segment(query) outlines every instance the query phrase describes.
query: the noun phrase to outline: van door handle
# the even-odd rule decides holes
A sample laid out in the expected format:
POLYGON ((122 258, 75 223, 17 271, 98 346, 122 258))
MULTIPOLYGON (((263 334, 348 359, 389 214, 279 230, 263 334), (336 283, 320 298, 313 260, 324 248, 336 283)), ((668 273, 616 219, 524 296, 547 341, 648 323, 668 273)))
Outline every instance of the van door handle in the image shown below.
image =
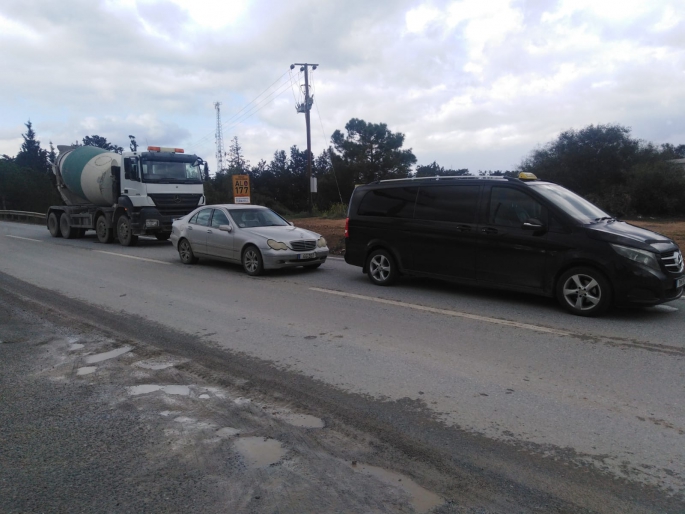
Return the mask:
POLYGON ((457 228, 459 232, 470 232, 472 228, 471 226, 467 225, 459 225, 457 228))
POLYGON ((485 234, 490 234, 490 235, 499 233, 498 232, 498 230, 494 228, 490 227, 486 227, 481 229, 481 232, 485 234))

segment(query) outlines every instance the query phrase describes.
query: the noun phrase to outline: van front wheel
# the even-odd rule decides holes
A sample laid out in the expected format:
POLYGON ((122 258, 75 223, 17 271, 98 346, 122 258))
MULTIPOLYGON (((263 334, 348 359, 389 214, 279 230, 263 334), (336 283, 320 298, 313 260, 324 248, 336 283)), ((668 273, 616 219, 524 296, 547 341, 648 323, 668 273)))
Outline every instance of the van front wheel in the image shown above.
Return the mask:
POLYGON ((399 275, 395 261, 391 255, 385 250, 374 250, 369 256, 367 263, 367 274, 372 283, 383 286, 387 286, 393 284, 397 279, 399 275))
POLYGON ((557 282, 556 293, 559 303, 568 311, 579 316, 592 317, 602 314, 608 309, 611 303, 611 288, 609 283, 602 273, 592 268, 586 267, 577 267, 568 270, 562 274, 557 282))

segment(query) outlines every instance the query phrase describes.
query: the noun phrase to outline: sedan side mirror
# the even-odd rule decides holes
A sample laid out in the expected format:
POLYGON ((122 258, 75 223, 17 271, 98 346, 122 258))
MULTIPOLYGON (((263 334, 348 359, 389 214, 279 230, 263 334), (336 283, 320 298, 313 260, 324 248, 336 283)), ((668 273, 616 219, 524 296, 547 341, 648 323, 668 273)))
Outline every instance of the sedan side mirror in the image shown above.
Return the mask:
POLYGON ((289 221, 288 223, 290 226, 294 226, 294 223, 289 221))
POLYGON ((231 232, 232 232, 232 226, 230 225, 220 225, 219 228, 220 231, 231 232))
POLYGON ((537 219, 533 218, 529 218, 527 221, 522 224, 522 230, 539 231, 544 230, 545 226, 543 222, 537 219))

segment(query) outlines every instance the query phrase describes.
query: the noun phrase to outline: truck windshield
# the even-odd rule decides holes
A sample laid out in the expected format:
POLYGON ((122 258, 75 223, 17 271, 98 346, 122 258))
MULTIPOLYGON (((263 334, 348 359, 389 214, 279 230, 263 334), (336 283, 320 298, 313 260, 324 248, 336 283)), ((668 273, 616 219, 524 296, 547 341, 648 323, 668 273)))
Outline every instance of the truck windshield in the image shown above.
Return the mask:
POLYGON ((163 183, 201 183, 200 168, 195 163, 187 162, 156 161, 142 160, 142 177, 144 182, 163 183))
POLYGON ((538 192, 567 214, 581 223, 586 224, 606 219, 612 219, 612 217, 590 202, 569 190, 555 184, 543 183, 530 183, 531 188, 538 192))

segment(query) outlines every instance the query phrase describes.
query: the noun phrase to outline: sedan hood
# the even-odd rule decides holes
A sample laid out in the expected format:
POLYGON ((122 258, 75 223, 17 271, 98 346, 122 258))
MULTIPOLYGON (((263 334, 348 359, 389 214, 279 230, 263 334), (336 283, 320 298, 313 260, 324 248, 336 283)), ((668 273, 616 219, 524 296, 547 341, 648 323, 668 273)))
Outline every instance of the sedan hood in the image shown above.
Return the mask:
POLYGON ((287 243, 294 240, 306 239, 309 240, 318 240, 320 234, 292 226, 268 226, 266 227, 261 227, 245 228, 241 229, 248 233, 260 236, 266 239, 273 239, 279 242, 287 243))
POLYGON ((655 232, 620 221, 613 221, 609 222, 604 221, 594 224, 585 226, 588 237, 595 239, 660 253, 677 249, 677 245, 667 237, 655 232))

